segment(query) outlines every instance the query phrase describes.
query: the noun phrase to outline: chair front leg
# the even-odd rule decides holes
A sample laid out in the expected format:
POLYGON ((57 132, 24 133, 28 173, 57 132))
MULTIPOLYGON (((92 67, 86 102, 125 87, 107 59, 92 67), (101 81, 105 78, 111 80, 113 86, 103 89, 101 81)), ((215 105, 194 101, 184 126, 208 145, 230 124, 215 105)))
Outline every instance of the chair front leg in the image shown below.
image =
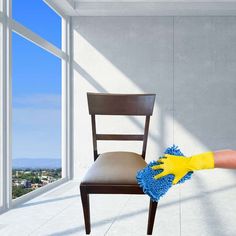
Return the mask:
POLYGON ((155 217, 157 207, 158 203, 154 201, 153 202, 150 198, 149 210, 148 223, 147 231, 147 235, 152 235, 153 228, 155 217))
POLYGON ((81 185, 80 186, 81 199, 82 203, 84 216, 85 228, 86 234, 90 234, 91 230, 90 217, 90 210, 89 199, 89 195, 86 190, 86 187, 81 185))

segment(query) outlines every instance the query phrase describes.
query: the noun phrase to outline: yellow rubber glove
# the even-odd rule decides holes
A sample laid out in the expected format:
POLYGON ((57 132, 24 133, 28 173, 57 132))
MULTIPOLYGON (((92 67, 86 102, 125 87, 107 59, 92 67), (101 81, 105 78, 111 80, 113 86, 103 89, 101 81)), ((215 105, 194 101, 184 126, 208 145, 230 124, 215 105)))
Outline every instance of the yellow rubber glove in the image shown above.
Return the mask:
POLYGON ((165 154, 163 158, 161 158, 157 161, 161 163, 162 164, 153 166, 152 169, 156 170, 161 169, 163 169, 163 171, 155 176, 153 177, 156 179, 160 178, 169 174, 171 174, 175 175, 175 177, 173 181, 173 184, 177 184, 181 178, 185 176, 188 172, 197 170, 208 169, 213 169, 214 167, 214 156, 213 152, 207 152, 189 157, 177 156, 166 154, 165 154))

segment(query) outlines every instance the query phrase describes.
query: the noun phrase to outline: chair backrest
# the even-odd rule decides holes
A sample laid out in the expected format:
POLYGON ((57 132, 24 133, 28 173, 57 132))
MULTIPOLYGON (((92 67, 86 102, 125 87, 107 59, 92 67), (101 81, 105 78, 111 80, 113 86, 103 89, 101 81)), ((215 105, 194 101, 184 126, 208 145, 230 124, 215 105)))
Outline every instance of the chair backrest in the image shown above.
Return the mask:
POLYGON ((97 140, 110 140, 137 141, 143 141, 142 152, 142 156, 145 160, 147 142, 149 127, 150 116, 152 116, 155 99, 156 94, 120 94, 98 93, 87 93, 89 112, 91 116, 92 126, 93 146, 94 150, 94 161, 98 158, 97 145, 97 140), (96 129, 96 115, 117 115, 140 116, 146 116, 143 134, 97 134, 96 129))

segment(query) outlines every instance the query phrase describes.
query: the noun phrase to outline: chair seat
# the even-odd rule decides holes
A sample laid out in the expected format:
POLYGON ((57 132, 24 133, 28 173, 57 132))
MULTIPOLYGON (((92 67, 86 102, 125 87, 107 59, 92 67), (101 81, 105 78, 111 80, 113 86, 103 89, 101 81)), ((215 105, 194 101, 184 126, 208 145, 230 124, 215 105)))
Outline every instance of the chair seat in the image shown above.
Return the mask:
POLYGON ((87 172, 82 181, 81 184, 92 185, 137 185, 136 174, 137 171, 145 167, 147 164, 140 154, 129 152, 108 152, 106 153, 100 154, 96 161, 92 165, 87 172))

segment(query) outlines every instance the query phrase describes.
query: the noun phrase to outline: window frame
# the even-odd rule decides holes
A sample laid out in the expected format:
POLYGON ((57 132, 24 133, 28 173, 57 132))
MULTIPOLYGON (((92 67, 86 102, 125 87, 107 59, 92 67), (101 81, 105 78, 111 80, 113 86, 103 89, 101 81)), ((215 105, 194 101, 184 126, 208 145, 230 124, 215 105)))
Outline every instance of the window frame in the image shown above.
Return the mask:
POLYGON ((9 88, 9 80, 7 79, 9 76, 9 62, 8 64, 9 58, 9 43, 10 41, 8 37, 9 33, 8 20, 7 22, 8 16, 8 8, 9 10, 8 2, 1 0, 2 8, 1 17, 2 27, 1 58, 1 74, 0 78, 1 82, 1 115, 0 119, 1 125, 1 151, 0 155, 1 161, 2 166, 1 167, 2 180, 1 193, 1 203, 2 201, 1 211, 6 211, 9 207, 9 202, 8 198, 9 194, 9 187, 10 175, 8 175, 9 171, 9 129, 9 113, 10 115, 9 108, 10 99, 9 88))
MULTIPOLYGON (((0 60, 2 69, 2 73, 0 73, 0 96, 1 100, 0 111, 0 161, 1 167, 0 174, 2 174, 2 183, 0 191, 0 196, 2 196, 2 208, 0 205, 0 213, 12 208, 37 196, 73 178, 72 149, 72 99, 72 83, 70 79, 71 58, 70 47, 70 18, 64 15, 59 11, 51 7, 61 18, 62 22, 61 26, 62 30, 61 38, 62 42, 62 48, 59 48, 19 23, 12 19, 12 0, 0 0, 3 4, 2 14, 0 11, 0 22, 2 22, 3 32, 2 42, 0 47, 2 54, 2 60, 0 60), (16 33, 62 60, 61 61, 61 84, 62 88, 61 97, 61 102, 62 106, 61 113, 62 126, 61 127, 61 144, 62 178, 50 184, 33 191, 16 199, 12 200, 12 56, 12 32, 16 33)), ((47 1, 43 2, 48 5, 47 1)))
MULTIPOLYGON (((4 152, 3 147, 4 147, 3 140, 3 126, 4 128, 3 115, 4 106, 3 97, 4 97, 3 88, 4 84, 3 79, 3 12, 2 14, 3 8, 3 2, 4 1, 0 0, 0 178, 2 181, 3 177, 3 157, 4 152)), ((3 183, 4 182, 0 183, 0 211, 3 211, 4 206, 3 201, 3 183)))

